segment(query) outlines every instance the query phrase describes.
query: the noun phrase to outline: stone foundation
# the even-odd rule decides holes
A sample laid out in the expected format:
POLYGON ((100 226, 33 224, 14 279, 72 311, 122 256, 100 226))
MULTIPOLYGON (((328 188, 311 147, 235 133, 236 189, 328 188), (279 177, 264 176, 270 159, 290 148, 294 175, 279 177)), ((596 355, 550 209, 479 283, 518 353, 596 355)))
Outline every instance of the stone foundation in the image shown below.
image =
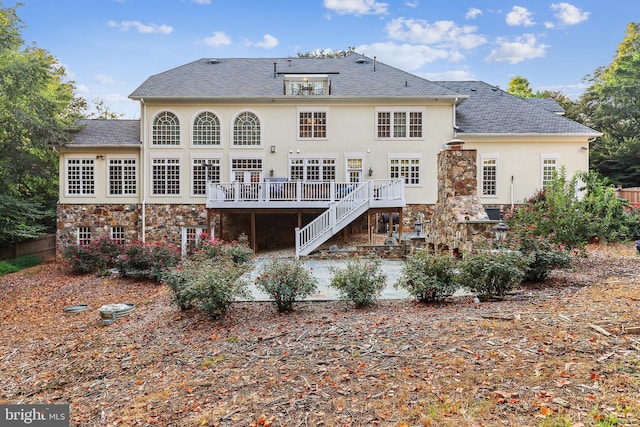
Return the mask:
MULTIPOLYGON (((128 242, 142 240, 142 213, 140 204, 127 204, 99 205, 91 204, 77 205, 73 204, 65 205, 60 204, 57 209, 57 258, 60 260, 66 246, 77 244, 77 231, 79 227, 88 227, 91 231, 92 240, 110 236, 112 227, 123 227, 125 232, 125 238, 128 242)), ((203 205, 161 205, 147 204, 145 221, 146 229, 145 241, 166 241, 177 245, 181 245, 183 227, 207 227, 216 226, 215 222, 216 218, 212 217, 213 224, 208 224, 207 211, 203 205)))

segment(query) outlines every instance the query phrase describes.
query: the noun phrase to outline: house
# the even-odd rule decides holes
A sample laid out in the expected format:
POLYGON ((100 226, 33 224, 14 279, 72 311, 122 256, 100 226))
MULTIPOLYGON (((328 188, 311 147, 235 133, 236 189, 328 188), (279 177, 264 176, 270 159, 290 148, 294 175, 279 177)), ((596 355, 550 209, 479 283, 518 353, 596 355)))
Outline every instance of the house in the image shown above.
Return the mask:
POLYGON ((392 227, 398 221, 398 234, 412 230, 417 219, 430 220, 438 197, 438 155, 444 150, 461 147, 472 151, 477 175, 477 198, 483 206, 506 208, 532 195, 563 165, 568 174, 588 169, 588 143, 601 134, 559 114, 556 106, 520 99, 482 81, 429 81, 354 52, 344 58, 204 58, 149 77, 129 97, 140 103, 140 120, 82 120, 71 142, 57 146, 60 160, 60 198, 58 210, 58 251, 70 243, 84 244, 103 235, 118 240, 170 241, 185 247, 204 231, 230 241, 245 232, 254 250, 296 244, 299 254, 305 255, 336 234, 356 225, 365 231, 378 230, 381 217, 392 227))

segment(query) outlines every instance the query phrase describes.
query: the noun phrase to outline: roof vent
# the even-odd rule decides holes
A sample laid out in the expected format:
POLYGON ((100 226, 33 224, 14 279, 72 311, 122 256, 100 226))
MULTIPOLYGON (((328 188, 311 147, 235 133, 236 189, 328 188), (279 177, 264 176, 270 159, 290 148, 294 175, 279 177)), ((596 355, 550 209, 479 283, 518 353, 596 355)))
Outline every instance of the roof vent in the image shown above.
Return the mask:
POLYGON ((207 63, 210 64, 218 64, 219 62, 219 60, 214 58, 209 58, 211 59, 208 59, 207 63))
POLYGON ((361 59, 357 59, 356 62, 358 64, 367 64, 365 63, 369 62, 364 59, 360 58, 361 59))

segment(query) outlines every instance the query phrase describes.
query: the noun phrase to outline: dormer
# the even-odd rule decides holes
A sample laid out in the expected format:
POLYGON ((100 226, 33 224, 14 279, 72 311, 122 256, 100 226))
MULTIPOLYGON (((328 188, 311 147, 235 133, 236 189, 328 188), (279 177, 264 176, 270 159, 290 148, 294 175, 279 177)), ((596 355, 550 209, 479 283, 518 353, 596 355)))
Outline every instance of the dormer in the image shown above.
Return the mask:
POLYGON ((286 95, 299 96, 313 96, 330 95, 330 82, 328 74, 284 74, 285 92, 286 95))

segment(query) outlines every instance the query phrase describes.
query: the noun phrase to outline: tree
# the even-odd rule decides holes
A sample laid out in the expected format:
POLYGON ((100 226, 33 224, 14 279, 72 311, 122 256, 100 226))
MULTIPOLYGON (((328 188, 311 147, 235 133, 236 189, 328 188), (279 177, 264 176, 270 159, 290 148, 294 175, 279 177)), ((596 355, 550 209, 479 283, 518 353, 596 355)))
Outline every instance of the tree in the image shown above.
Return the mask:
POLYGON ((346 56, 350 54, 355 51, 355 47, 348 47, 347 50, 331 50, 317 49, 313 51, 301 53, 297 53, 298 58, 341 58, 346 56))
POLYGON ((640 114, 640 23, 631 22, 627 25, 625 37, 618 47, 615 57, 608 66, 599 68, 590 76, 585 78, 592 83, 585 92, 580 100, 581 115, 584 123, 593 128, 603 132, 604 136, 592 145, 591 168, 608 177, 617 185, 630 186, 640 186, 640 114))
POLYGON ((509 84, 508 93, 509 93, 522 98, 529 98, 534 96, 532 89, 530 88, 530 84, 527 78, 517 75, 510 80, 509 84))
POLYGON ((58 196, 58 157, 50 144, 68 139, 67 129, 87 106, 83 99, 74 97, 74 87, 72 82, 64 82, 65 70, 51 54, 33 45, 24 48, 21 33, 23 25, 17 14, 17 5, 10 8, 0 8, 0 210, 3 214, 0 223, 0 243, 15 241, 36 236, 42 232, 55 230, 56 204, 58 196))
POLYGON ((105 119, 117 119, 123 117, 123 114, 119 114, 112 111, 108 105, 106 105, 104 100, 100 98, 96 98, 93 100, 96 111, 89 114, 88 118, 105 119))

